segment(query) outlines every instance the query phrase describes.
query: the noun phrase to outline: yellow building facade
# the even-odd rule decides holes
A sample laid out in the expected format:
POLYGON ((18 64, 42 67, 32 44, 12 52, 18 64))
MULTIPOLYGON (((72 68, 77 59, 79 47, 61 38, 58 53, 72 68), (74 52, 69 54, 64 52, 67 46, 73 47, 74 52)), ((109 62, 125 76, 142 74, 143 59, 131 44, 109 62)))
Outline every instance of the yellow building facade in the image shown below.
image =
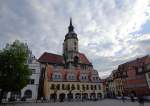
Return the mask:
POLYGON ((70 20, 70 24, 68 28, 68 32, 65 36, 65 38, 63 44, 63 54, 61 55, 46 52, 42 54, 39 60, 41 67, 42 74, 40 79, 41 85, 39 91, 39 97, 43 97, 49 100, 56 100, 58 99, 63 100, 67 99, 70 100, 74 99, 78 100, 85 99, 90 99, 94 100, 103 98, 104 94, 103 93, 103 85, 97 71, 95 70, 94 69, 92 64, 85 55, 84 53, 79 52, 78 41, 79 43, 78 38, 76 33, 74 32, 74 28, 72 24, 72 20, 70 20))

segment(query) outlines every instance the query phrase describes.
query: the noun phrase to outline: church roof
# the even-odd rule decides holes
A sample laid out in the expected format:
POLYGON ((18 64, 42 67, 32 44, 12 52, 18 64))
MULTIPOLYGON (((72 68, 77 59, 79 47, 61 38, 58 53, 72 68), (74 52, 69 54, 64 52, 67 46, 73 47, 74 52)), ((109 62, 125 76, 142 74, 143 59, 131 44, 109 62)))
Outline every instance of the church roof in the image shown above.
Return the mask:
POLYGON ((52 63, 57 64, 55 63, 59 64, 63 64, 63 57, 60 55, 55 54, 51 53, 44 52, 40 57, 38 60, 40 61, 38 62, 45 63, 52 63))
MULTIPOLYGON (((56 54, 44 52, 40 57, 38 60, 38 61, 42 63, 46 63, 59 64, 64 64, 64 60, 63 56, 56 54)), ((85 64, 92 65, 87 58, 83 53, 79 53, 79 57, 80 63, 85 64)))

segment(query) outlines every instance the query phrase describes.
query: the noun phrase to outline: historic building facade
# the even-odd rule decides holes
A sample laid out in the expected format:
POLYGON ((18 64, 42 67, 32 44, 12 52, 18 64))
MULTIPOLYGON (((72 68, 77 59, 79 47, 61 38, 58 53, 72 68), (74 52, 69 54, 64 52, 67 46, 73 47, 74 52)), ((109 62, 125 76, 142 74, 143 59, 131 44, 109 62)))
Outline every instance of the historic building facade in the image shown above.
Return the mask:
POLYGON ((68 32, 65 36, 65 38, 63 44, 63 53, 64 54, 60 55, 44 52, 39 59, 39 61, 41 64, 41 70, 42 72, 40 80, 41 84, 39 90, 39 98, 42 97, 52 100, 53 99, 99 99, 103 97, 102 82, 101 84, 100 79, 97 71, 93 69, 93 65, 92 64, 87 58, 84 54, 79 52, 78 42, 78 38, 76 33, 74 32, 74 28, 72 24, 72 20, 70 18, 70 24, 68 28, 68 32))
MULTIPOLYGON (((147 82, 149 88, 149 92, 150 92, 150 63, 148 64, 146 64, 145 71, 146 73, 145 74, 147 82)), ((149 95, 150 95, 150 94, 149 94, 149 95)))
POLYGON ((25 98, 27 100, 36 100, 38 95, 39 82, 40 74, 40 64, 30 50, 29 51, 29 56, 27 64, 28 64, 29 68, 31 71, 31 75, 29 81, 29 82, 21 91, 21 98, 25 98))
POLYGON ((135 96, 142 95, 149 95, 149 91, 147 82, 145 74, 146 73, 145 68, 146 64, 150 62, 150 57, 148 56, 143 56, 145 57, 138 58, 135 60, 128 62, 125 64, 123 65, 125 65, 127 70, 126 72, 127 76, 125 80, 126 81, 125 90, 128 94, 134 94, 135 96))
POLYGON ((108 94, 110 91, 113 92, 115 92, 115 96, 119 96, 124 95, 129 96, 133 95, 132 96, 146 95, 150 95, 150 87, 149 89, 150 81, 150 73, 149 75, 150 69, 150 56, 148 55, 143 57, 135 59, 135 60, 127 62, 123 64, 119 65, 117 70, 112 71, 113 77, 111 76, 110 75, 107 79, 110 85, 113 83, 115 89, 113 90, 115 91, 111 91, 111 88, 107 91, 109 91, 108 94), (114 79, 111 81, 111 84, 109 79, 114 79))

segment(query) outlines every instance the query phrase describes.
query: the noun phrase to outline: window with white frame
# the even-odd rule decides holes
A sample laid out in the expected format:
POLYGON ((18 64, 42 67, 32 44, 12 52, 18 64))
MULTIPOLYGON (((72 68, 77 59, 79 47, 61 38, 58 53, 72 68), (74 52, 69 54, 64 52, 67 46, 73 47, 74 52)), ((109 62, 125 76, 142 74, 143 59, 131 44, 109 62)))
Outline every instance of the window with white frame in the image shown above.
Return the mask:
POLYGON ((61 79, 61 75, 59 74, 54 74, 53 78, 54 80, 61 79))
POLYGON ((138 72, 142 72, 142 68, 138 68, 138 72))
POLYGON ((150 70, 150 64, 147 65, 147 70, 150 70))
POLYGON ((150 72, 148 72, 148 76, 150 79, 150 72))
POLYGON ((71 76, 69 76, 69 80, 71 80, 71 76))
POLYGON ((72 80, 74 80, 74 76, 72 76, 72 80))
POLYGON ((36 73, 36 69, 30 69, 32 70, 32 74, 35 74, 36 73))
POLYGON ((93 77, 94 82, 95 81, 95 77, 93 77))

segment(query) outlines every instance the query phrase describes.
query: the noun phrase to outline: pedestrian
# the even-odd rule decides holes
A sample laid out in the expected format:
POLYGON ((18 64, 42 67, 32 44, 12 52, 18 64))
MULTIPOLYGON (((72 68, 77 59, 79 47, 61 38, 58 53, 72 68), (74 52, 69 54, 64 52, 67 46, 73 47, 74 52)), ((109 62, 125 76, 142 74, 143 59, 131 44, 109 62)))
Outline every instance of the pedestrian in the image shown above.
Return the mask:
POLYGON ((138 97, 139 106, 144 106, 144 98, 141 96, 138 97))
POLYGON ((134 96, 135 95, 131 94, 131 98, 130 96, 132 102, 134 102, 134 96))
POLYGON ((123 94, 122 97, 122 101, 125 102, 125 98, 123 94))
POLYGON ((44 102, 44 98, 42 96, 41 98, 41 102, 43 103, 44 102))

